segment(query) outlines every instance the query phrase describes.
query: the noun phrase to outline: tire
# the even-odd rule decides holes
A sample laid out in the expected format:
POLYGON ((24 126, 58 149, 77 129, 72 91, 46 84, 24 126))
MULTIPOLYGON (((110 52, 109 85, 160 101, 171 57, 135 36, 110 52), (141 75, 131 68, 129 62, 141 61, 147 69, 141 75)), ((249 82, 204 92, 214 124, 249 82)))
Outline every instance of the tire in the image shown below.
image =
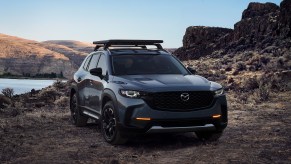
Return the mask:
POLYGON ((76 94, 74 94, 71 99, 70 104, 71 119, 73 124, 78 127, 86 126, 88 119, 88 117, 82 115, 80 110, 78 106, 79 103, 78 102, 76 94))
POLYGON ((129 139, 123 136, 122 136, 117 124, 116 119, 117 121, 116 115, 116 111, 115 109, 112 101, 110 101, 106 103, 103 108, 101 118, 101 131, 103 136, 106 141, 107 142, 114 145, 125 144, 128 140, 129 139))
POLYGON ((219 140, 220 136, 221 137, 223 133, 221 130, 220 132, 214 131, 197 131, 199 132, 195 132, 197 137, 198 137, 198 139, 205 141, 215 141, 219 140))

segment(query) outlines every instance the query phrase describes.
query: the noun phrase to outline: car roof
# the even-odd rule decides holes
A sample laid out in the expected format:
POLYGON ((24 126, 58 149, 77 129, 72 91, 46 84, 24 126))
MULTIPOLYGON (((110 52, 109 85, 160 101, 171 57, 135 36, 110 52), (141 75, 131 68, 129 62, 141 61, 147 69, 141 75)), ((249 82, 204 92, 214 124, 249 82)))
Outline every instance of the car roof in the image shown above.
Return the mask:
POLYGON ((108 54, 111 55, 134 55, 132 54, 139 55, 169 55, 169 54, 166 50, 156 49, 111 49, 107 51, 111 52, 108 54))

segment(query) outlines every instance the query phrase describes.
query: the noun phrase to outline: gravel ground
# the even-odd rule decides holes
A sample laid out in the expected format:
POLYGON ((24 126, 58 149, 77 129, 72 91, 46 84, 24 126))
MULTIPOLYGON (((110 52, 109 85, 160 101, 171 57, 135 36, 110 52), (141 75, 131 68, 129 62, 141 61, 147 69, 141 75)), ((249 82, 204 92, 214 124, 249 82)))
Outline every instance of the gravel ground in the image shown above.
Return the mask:
POLYGON ((78 128, 73 126, 70 122, 70 116, 67 109, 63 110, 51 109, 33 109, 29 111, 25 110, 9 109, 1 110, 0 115, 0 159, 1 163, 291 163, 291 109, 290 98, 291 92, 286 92, 273 95, 270 101, 258 104, 243 104, 236 102, 233 98, 233 93, 228 95, 229 101, 229 124, 220 140, 215 142, 204 142, 197 139, 194 133, 190 133, 167 135, 154 135, 140 136, 133 139, 126 145, 118 146, 113 146, 104 142, 97 124, 91 123, 86 127, 78 128))

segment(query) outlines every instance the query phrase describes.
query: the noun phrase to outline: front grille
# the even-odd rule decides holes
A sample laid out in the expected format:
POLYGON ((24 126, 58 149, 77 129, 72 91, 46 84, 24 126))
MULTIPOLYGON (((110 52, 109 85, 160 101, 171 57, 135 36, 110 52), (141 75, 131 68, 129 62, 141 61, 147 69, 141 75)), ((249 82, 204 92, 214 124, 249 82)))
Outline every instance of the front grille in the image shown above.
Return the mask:
POLYGON ((148 95, 146 101, 152 108, 162 110, 195 110, 208 107, 212 104, 214 97, 214 93, 210 91, 189 91, 187 92, 163 92, 153 93, 148 95), (187 100, 186 101, 187 98, 182 99, 181 97, 182 93, 184 95, 189 95, 189 99, 187 100))

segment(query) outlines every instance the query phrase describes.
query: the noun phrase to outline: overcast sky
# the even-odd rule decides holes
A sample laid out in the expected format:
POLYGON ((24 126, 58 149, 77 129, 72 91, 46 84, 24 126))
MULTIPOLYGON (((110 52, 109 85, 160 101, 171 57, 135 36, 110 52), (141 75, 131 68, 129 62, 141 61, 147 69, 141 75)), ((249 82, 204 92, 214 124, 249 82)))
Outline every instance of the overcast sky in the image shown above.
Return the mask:
MULTIPOLYGON (((0 0, 0 33, 17 36, 33 40, 41 41, 50 40, 77 40, 87 42, 91 42, 95 40, 116 39, 160 39, 164 40, 164 47, 171 48, 176 48, 182 46, 182 42, 183 36, 187 27, 200 25, 207 26, 216 26, 220 27, 233 28, 233 25, 241 19, 241 15, 244 9, 246 9, 251 0, 0 0)), ((272 2, 279 5, 282 0, 254 0, 257 2, 272 2)))

